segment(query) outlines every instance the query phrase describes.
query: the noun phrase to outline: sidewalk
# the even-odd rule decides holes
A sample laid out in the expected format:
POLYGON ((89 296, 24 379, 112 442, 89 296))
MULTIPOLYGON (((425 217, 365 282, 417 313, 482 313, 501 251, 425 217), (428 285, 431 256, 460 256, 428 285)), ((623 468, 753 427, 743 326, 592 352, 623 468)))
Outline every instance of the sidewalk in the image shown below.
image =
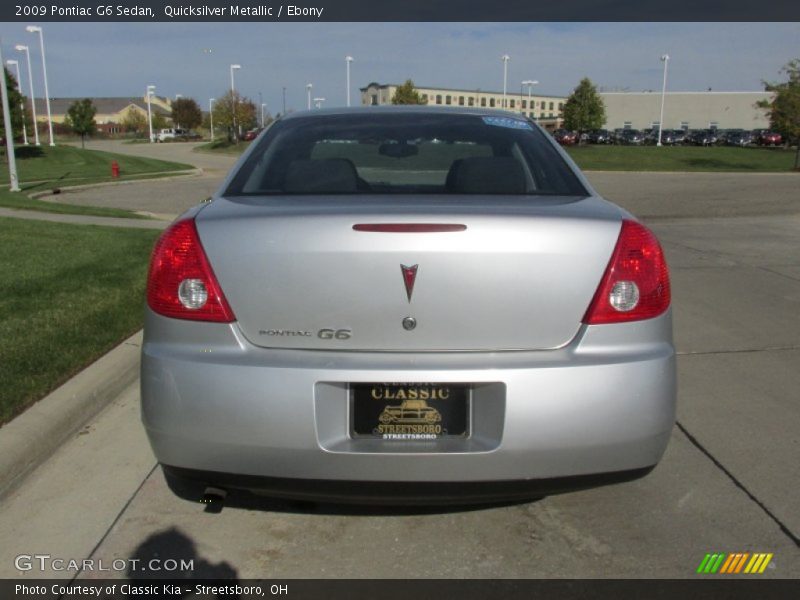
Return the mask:
POLYGON ((139 331, 8 423, 0 429, 0 495, 4 495, 48 458, 80 428, 138 378, 142 332, 139 331))
POLYGON ((82 215, 62 214, 4 208, 0 207, 0 217, 4 217, 76 224, 98 225, 105 226, 150 229, 165 229, 176 215, 158 215, 162 220, 135 219, 82 215))

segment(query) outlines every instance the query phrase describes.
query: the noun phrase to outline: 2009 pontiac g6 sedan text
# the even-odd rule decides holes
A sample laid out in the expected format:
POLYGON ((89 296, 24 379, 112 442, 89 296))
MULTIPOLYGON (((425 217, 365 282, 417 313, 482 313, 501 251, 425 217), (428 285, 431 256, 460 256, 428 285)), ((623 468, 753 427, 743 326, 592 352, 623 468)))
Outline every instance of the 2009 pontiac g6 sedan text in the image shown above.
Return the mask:
POLYGON ((278 120, 253 143, 211 202, 190 210, 171 225, 155 246, 149 274, 141 382, 143 422, 155 453, 171 482, 191 480, 216 487, 257 489, 276 496, 362 501, 451 502, 521 498, 630 479, 646 474, 662 457, 674 423, 676 389, 668 272, 660 245, 652 233, 623 210, 599 197, 559 146, 533 122, 505 112, 394 107, 300 112, 278 120))

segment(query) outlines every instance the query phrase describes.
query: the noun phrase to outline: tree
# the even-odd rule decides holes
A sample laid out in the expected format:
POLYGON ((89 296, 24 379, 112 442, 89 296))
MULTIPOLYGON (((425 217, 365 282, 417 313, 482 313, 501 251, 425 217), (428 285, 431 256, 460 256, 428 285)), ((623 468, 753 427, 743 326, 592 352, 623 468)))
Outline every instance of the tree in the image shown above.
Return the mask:
POLYGON ((566 101, 563 112, 565 129, 581 132, 601 128, 606 121, 605 106, 602 99, 597 92, 596 86, 592 83, 590 79, 585 77, 580 82, 566 101))
POLYGON ((97 110, 91 99, 87 98, 79 101, 76 101, 68 108, 67 115, 65 120, 67 124, 73 131, 81 136, 82 148, 85 147, 85 136, 93 134, 97 129, 97 125, 94 118, 96 114, 97 110))
MULTIPOLYGON (((8 93, 8 98, 11 121, 14 139, 22 135, 23 119, 26 117, 22 108, 26 101, 25 97, 21 94, 18 88, 18 83, 15 77, 11 74, 7 68, 4 68, 8 93)), ((4 121, 0 118, 0 136, 5 137, 4 121)))
POLYGON ((148 129, 147 116, 140 111, 132 107, 125 112, 120 124, 124 127, 126 131, 135 133, 138 135, 143 135, 148 129))
POLYGON ((202 112, 199 106, 195 100, 190 98, 179 98, 172 103, 172 119, 175 126, 185 129, 196 129, 202 122, 202 112))
POLYGON ((256 125, 256 108, 254 103, 250 99, 240 96, 238 92, 233 92, 229 91, 223 95, 214 103, 213 112, 215 128, 220 127, 227 129, 228 133, 228 137, 230 141, 238 140, 238 130, 253 129, 256 125), (233 109, 235 105, 235 114, 233 109))
POLYGON ((169 124, 165 115, 157 111, 153 110, 151 111, 152 117, 152 124, 154 136, 161 129, 168 128, 169 124))
POLYGON ((417 105, 426 104, 419 92, 415 89, 413 81, 411 79, 407 79, 404 84, 397 87, 395 92, 391 99, 391 103, 394 105, 417 105))
POLYGON ((800 170, 800 59, 792 59, 779 71, 788 75, 788 81, 781 83, 774 83, 764 82, 766 91, 775 93, 772 101, 764 100, 758 102, 757 106, 765 110, 770 120, 770 127, 782 135, 788 144, 793 143, 797 144, 794 169, 800 170))

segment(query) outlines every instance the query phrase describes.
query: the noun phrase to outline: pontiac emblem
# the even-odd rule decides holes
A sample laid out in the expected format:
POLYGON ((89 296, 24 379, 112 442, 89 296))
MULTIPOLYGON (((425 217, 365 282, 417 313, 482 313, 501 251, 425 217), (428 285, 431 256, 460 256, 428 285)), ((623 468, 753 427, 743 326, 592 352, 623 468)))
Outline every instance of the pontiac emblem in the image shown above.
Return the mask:
POLYGON ((401 268, 406 291, 409 303, 411 300, 412 295, 418 268, 418 264, 409 267, 401 264, 401 268))

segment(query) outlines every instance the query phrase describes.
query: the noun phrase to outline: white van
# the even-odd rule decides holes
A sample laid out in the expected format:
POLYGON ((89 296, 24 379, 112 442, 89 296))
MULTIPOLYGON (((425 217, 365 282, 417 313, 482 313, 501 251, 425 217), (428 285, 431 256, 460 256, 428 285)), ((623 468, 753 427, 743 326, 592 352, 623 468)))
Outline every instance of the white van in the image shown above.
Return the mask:
POLYGON ((159 142, 163 142, 169 139, 173 139, 180 136, 185 136, 189 133, 185 130, 181 129, 166 128, 160 130, 156 136, 156 140, 159 142))

